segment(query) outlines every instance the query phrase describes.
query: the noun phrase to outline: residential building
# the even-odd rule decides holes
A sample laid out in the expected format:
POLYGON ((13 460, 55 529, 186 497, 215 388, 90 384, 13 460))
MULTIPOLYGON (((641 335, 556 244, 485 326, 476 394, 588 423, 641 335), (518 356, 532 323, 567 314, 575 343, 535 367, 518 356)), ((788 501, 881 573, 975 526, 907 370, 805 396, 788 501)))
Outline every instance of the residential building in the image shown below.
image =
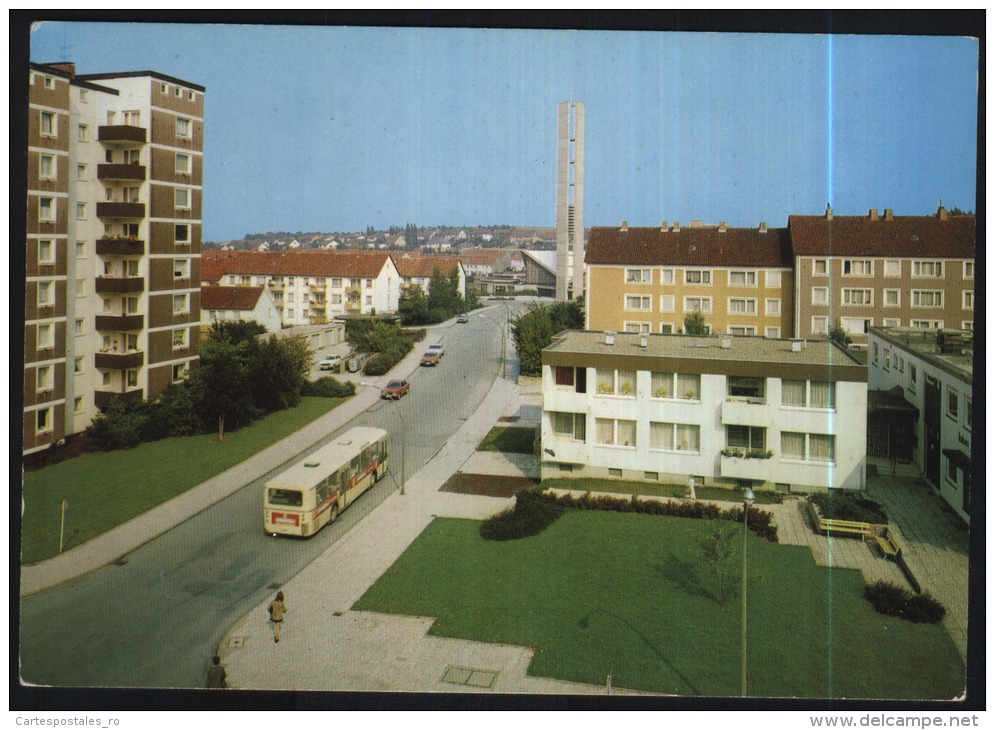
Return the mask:
POLYGON ((419 286, 427 296, 432 277, 438 272, 448 277, 456 270, 458 280, 457 291, 465 301, 466 293, 466 273, 459 257, 453 256, 430 254, 419 254, 403 253, 392 257, 400 278, 400 285, 402 290, 412 286, 419 286))
POLYGON ((792 335, 793 308, 793 277, 788 229, 767 228, 762 222, 758 228, 732 228, 725 225, 707 226, 695 221, 689 226, 663 223, 660 227, 629 227, 625 221, 618 228, 592 227, 587 252, 589 294, 586 309, 586 329, 639 333, 669 334, 682 332, 686 314, 700 311, 710 332, 719 334, 755 335, 778 339, 792 335))
POLYGON ((282 327, 281 315, 274 302, 271 293, 263 286, 215 286, 201 286, 202 334, 206 335, 209 328, 215 323, 229 321, 254 321, 265 327, 267 332, 278 332, 282 327))
POLYGON ((839 320, 856 345, 866 346, 870 326, 909 327, 920 329, 973 329, 974 315, 975 216, 950 216, 941 205, 933 216, 895 216, 890 208, 881 215, 874 208, 865 216, 837 216, 829 206, 823 216, 788 216, 795 275, 795 337, 823 336, 839 320))
POLYGON ((850 354, 830 341, 775 340, 758 337, 653 335, 568 331, 542 352, 542 477, 594 477, 683 484, 692 476, 699 485, 768 487, 784 491, 863 490, 866 483, 866 443, 867 369, 850 354))
POLYGON ((229 251, 209 251, 204 253, 202 285, 218 284, 229 286, 264 286, 271 293, 284 327, 323 323, 340 316, 396 312, 400 291, 400 276, 391 256, 384 252, 297 250, 286 252, 229 251))
POLYGON ((560 301, 583 296, 585 291, 584 274, 584 184, 585 162, 585 107, 581 102, 560 102, 558 109, 557 192, 556 203, 556 264, 557 280, 556 299, 560 301))
POLYGON ((927 481, 964 521, 970 522, 971 503, 973 423, 973 332, 968 330, 927 331, 905 327, 872 327, 868 331, 868 397, 870 409, 868 420, 868 454, 902 462, 912 462, 919 468, 927 481))
POLYGON ((504 273, 510 266, 513 251, 493 248, 479 248, 477 249, 464 249, 459 254, 459 259, 468 277, 489 276, 496 273, 504 273))
POLYGON ((24 454, 33 453, 84 430, 96 413, 116 398, 154 398, 172 383, 181 381, 196 364, 200 316, 198 278, 201 245, 204 87, 150 71, 76 76, 73 63, 46 65, 31 63, 30 92, 26 318, 24 454))

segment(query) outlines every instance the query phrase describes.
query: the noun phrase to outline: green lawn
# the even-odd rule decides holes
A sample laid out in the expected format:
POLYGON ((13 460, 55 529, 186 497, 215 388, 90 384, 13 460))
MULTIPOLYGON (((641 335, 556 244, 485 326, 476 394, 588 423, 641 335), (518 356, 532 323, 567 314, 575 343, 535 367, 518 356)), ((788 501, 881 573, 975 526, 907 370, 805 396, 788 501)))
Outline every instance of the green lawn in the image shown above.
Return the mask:
POLYGON ((144 444, 130 450, 90 453, 24 475, 24 515, 22 521, 22 563, 33 563, 58 554, 61 502, 66 499, 65 550, 76 546, 160 504, 261 451, 342 403, 342 399, 303 398, 299 406, 272 414, 246 427, 226 433, 225 442, 217 443, 216 434, 170 439, 144 444))
POLYGON ((496 451, 508 453, 532 454, 535 435, 535 429, 527 427, 494 427, 478 445, 478 450, 485 451, 496 451))
MULTIPOLYGON (((374 586, 356 604, 353 609, 438 617, 431 630, 432 635, 536 647, 529 673, 533 675, 602 685, 611 673, 615 686, 678 695, 738 696, 740 689, 741 606, 739 592, 719 606, 698 542, 716 528, 736 530, 736 525, 667 517, 571 510, 538 536, 507 542, 486 541, 479 537, 479 521, 436 519, 374 586)), ((763 542, 749 537, 748 694, 766 697, 948 699, 961 693, 966 669, 942 626, 915 624, 877 614, 862 596, 863 580, 860 572, 816 566, 809 549, 763 542)), ((733 564, 740 565, 742 543, 737 539, 733 564)))
MULTIPOLYGON (((645 482, 588 478, 576 479, 546 479, 537 486, 536 490, 557 489, 597 493, 612 493, 629 495, 683 498, 685 493, 685 485, 680 485, 645 482)), ((742 505, 742 493, 739 489, 697 486, 695 490, 697 499, 732 502, 742 505)), ((755 504, 780 504, 783 500, 781 493, 770 490, 755 490, 755 504)))

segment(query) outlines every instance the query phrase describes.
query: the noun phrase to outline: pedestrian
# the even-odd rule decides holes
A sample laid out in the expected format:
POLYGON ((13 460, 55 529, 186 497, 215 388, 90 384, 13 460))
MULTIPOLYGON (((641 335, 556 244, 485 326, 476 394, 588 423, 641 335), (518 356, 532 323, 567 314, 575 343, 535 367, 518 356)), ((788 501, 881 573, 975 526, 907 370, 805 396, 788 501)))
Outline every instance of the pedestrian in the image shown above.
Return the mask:
POLYGON ((275 600, 271 602, 268 608, 270 619, 274 624, 274 642, 280 642, 280 627, 285 615, 288 610, 284 600, 284 593, 281 591, 276 594, 275 600))
POLYGON ((212 659, 212 666, 208 669, 206 688, 227 688, 226 679, 226 670, 220 664, 220 656, 214 655, 212 659))

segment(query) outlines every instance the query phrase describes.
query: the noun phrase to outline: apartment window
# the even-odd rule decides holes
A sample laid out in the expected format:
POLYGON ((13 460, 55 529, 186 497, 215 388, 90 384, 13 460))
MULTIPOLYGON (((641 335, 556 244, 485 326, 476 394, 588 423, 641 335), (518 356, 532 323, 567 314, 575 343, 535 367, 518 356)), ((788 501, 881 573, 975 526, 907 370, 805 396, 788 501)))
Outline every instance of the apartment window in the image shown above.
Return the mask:
POLYGON ((961 324, 961 329, 973 331, 973 320, 964 320, 961 324))
POLYGON ((52 282, 44 281, 37 284, 37 303, 39 307, 51 306, 55 304, 54 287, 52 282))
POLYGON ((179 187, 175 189, 174 198, 176 209, 190 209, 191 205, 191 189, 179 187))
POLYGON ((186 376, 188 369, 188 363, 181 363, 172 365, 172 382, 177 383, 182 381, 186 376))
POLYGON ((635 370, 623 370, 603 369, 599 368, 596 372, 597 384, 597 393, 603 395, 635 396, 636 376, 635 370))
POLYGON ((126 313, 130 315, 138 313, 138 309, 139 297, 126 297, 124 300, 124 308, 126 313))
MULTIPOLYGON (((176 117, 176 136, 185 139, 190 139, 192 135, 192 125, 189 119, 181 117, 176 117)), ((179 95, 179 89, 177 89, 177 95, 179 95)))
POLYGON ((53 77, 45 76, 43 78, 43 85, 46 90, 54 90, 55 86, 55 80, 53 77))
POLYGON ((550 420, 555 436, 564 439, 582 442, 586 442, 586 414, 582 413, 558 412, 550 412, 550 420))
POLYGON ((901 289, 884 289, 884 301, 883 303, 885 307, 901 307, 901 289))
POLYGON ((778 271, 767 271, 765 275, 766 281, 766 286, 770 288, 780 288, 782 284, 782 278, 781 276, 782 272, 778 271))
POLYGON ((828 292, 829 291, 827 287, 814 287, 811 289, 812 301, 812 305, 828 305, 829 301, 828 292))
POLYGON ((189 310, 188 294, 177 294, 173 296, 173 312, 176 314, 180 314, 187 313, 189 310))
POLYGON ((53 409, 49 408, 38 409, 36 419, 36 434, 40 434, 49 432, 53 430, 53 421, 51 413, 53 409))
POLYGON ((959 392, 954 389, 948 387, 947 392, 947 415, 955 421, 958 421, 959 392))
POLYGON ((41 179, 54 180, 57 176, 57 170, 54 156, 46 154, 41 154, 39 157, 39 176, 41 179))
POLYGON ((873 260, 862 260, 844 259, 842 265, 843 275, 852 276, 873 276, 873 260))
POLYGON ((712 302, 711 297, 684 297, 684 312, 694 312, 711 313, 712 309, 712 302))
POLYGON ((685 283, 695 285, 711 285, 711 271, 707 270, 685 270, 685 283))
POLYGON ((817 381, 782 380, 782 406, 794 407, 828 409, 835 409, 835 386, 833 382, 817 381))
POLYGON ((182 95, 182 91, 179 87, 175 88, 175 96, 179 99, 182 95))
POLYGON ((89 137, 89 129, 88 125, 80 124, 78 127, 78 141, 83 142, 87 142, 89 137))
POLYGON ((78 96, 80 103, 88 103, 88 90, 80 88, 78 96))
POLYGON ((41 197, 39 200, 39 221, 51 222, 55 220, 56 214, 56 206, 55 199, 51 197, 41 197))
POLYGON ((958 469, 956 463, 951 458, 946 458, 947 469, 946 474, 947 481, 951 484, 956 487, 958 483, 957 474, 958 469))
POLYGON ((660 295, 660 312, 675 312, 675 296, 671 294, 669 295, 660 295))
POLYGON ((174 259, 174 278, 181 279, 188 279, 190 275, 190 259, 174 259))
POLYGON ((781 458, 807 461, 813 461, 829 463, 835 463, 835 437, 831 435, 798 433, 794 432, 781 432, 781 458))
POLYGON ((85 220, 87 212, 86 203, 76 203, 76 216, 77 220, 85 220))
POLYGON ((660 269, 660 285, 673 285, 675 282, 675 271, 671 268, 666 269, 660 269))
POLYGON ((173 330, 172 339, 172 345, 174 349, 184 348, 187 347, 188 341, 188 329, 179 329, 177 330, 173 330))
POLYGON ((752 377, 740 376, 727 376, 727 391, 729 396, 735 398, 744 398, 754 400, 763 400, 765 397, 765 379, 752 377))
POLYGON ((756 271, 728 271, 728 282, 729 286, 745 286, 756 287, 756 271))
POLYGON ((342 304, 342 294, 337 294, 332 294, 330 300, 332 304, 342 304))
POLYGON ((962 308, 965 309, 973 310, 974 306, 974 290, 964 290, 962 294, 962 308))
POLYGON ((187 91, 187 96, 189 101, 194 101, 195 99, 195 92, 191 91, 187 91))
POLYGON ((850 334, 864 335, 868 332, 868 328, 872 325, 873 320, 869 318, 843 317, 841 323, 844 331, 850 334))
POLYGON ((779 339, 781 336, 781 328, 779 327, 769 326, 765 328, 765 337, 772 339, 779 339))
POLYGON ((112 379, 110 371, 105 371, 101 373, 101 379, 102 385, 106 387, 111 385, 112 379))
POLYGON ((911 362, 909 364, 909 382, 908 389, 912 394, 916 393, 917 387, 917 366, 911 362))
POLYGON ((884 260, 884 277, 891 278, 901 277, 901 260, 884 260))
POLYGON ((137 127, 141 127, 141 122, 140 111, 136 110, 128 110, 123 112, 123 119, 124 125, 137 127))
POLYGON ((828 276, 828 260, 824 259, 817 259, 813 261, 813 275, 818 276, 828 276))
POLYGON ((700 426, 693 424, 670 423, 660 422, 650 422, 650 448, 656 450, 698 452, 700 448, 700 426))
POLYGON ((873 290, 869 289, 864 289, 842 288, 842 304, 853 306, 873 306, 873 290))
POLYGON ((40 134, 45 137, 53 137, 57 136, 57 126, 56 115, 51 112, 42 111, 40 114, 40 134))
POLYGON ((624 332, 632 334, 648 334, 650 331, 650 322, 626 321, 624 324, 624 332))
POLYGON ((913 278, 939 278, 943 277, 943 261, 913 261, 912 272, 913 278))
POLYGON ((625 311, 651 311, 651 296, 644 296, 626 295, 625 300, 625 311))
POLYGON ((367 295, 365 298, 365 304, 368 305, 372 305, 373 303, 373 299, 372 295, 367 295))
POLYGON ((178 244, 188 244, 192 241, 190 235, 191 229, 189 224, 176 224, 174 227, 174 242, 178 244))
POLYGON ((181 174, 191 174, 192 170, 192 157, 188 154, 178 152, 175 156, 175 172, 181 174))
POLYGON ((349 286, 352 288, 359 288, 360 286, 361 280, 358 278, 351 278, 350 281, 349 286))
POLYGON ((943 290, 912 290, 911 294, 912 298, 912 306, 918 308, 939 308, 943 307, 943 290))
POLYGON ((756 314, 757 306, 757 300, 754 298, 728 298, 728 313, 732 314, 749 315, 756 314))
POLYGON ((781 300, 778 298, 767 298, 765 301, 765 311, 768 316, 777 316, 781 314, 781 300))
POLYGON ((883 321, 883 326, 888 327, 901 327, 901 318, 885 318, 883 321))
POLYGON ((876 366, 879 360, 879 345, 875 342, 873 345, 873 364, 876 366))
POLYGON ((40 392, 52 390, 54 381, 53 374, 53 369, 51 365, 46 365, 37 368, 36 373, 36 391, 40 392))
POLYGON ((660 334, 674 334, 674 327, 673 323, 660 323, 660 334))
POLYGON ((636 420, 596 418, 596 439, 598 444, 620 446, 634 448, 636 444, 636 420))
POLYGON ((754 336, 757 334, 757 330, 756 326, 748 325, 729 325, 727 334, 741 336, 754 336))
POLYGON ((49 323, 50 324, 41 324, 37 325, 37 349, 49 349, 54 347, 54 325, 49 323))
POLYGON ((88 166, 81 163, 77 165, 77 181, 86 181, 88 178, 88 166))
POLYGON ((38 263, 42 265, 50 265, 55 263, 55 246, 53 240, 44 239, 38 241, 38 263))
POLYGON ((342 278, 337 277, 333 277, 331 286, 334 288, 341 288, 342 286, 342 278))
POLYGON ((625 269, 625 279, 626 283, 645 284, 652 284, 652 269, 647 269, 638 268, 634 269, 625 269))
POLYGON ((163 83, 161 84, 160 85, 160 93, 163 94, 168 94, 168 88, 167 84, 163 83))
POLYGON ((726 448, 743 449, 750 451, 766 451, 765 427, 734 425, 728 425, 726 428, 726 448))
POLYGON ((974 277, 975 262, 971 261, 965 261, 963 265, 963 278, 968 279, 973 279, 974 277))
POLYGON ((910 327, 917 329, 924 329, 928 330, 933 329, 942 329, 944 325, 944 320, 939 320, 912 319, 910 322, 910 327))
POLYGON ((81 397, 76 397, 74 400, 74 414, 81 414, 84 409, 84 399, 81 397))
POLYGON ((86 258, 86 241, 76 241, 76 259, 82 259, 86 258))
POLYGON ((822 316, 813 316, 811 319, 811 330, 813 334, 828 334, 828 317, 822 316))

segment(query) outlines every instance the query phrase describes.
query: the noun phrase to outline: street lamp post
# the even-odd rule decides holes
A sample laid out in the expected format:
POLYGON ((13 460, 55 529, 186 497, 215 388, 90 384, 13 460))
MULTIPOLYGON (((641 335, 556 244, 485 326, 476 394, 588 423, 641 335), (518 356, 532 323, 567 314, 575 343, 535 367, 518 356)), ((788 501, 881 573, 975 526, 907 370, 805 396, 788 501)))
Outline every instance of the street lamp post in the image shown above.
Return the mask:
MULTIPOLYGON (((401 496, 405 496, 406 470, 406 430, 402 413, 396 400, 391 399, 397 413, 400 422, 401 430, 401 480, 399 492, 401 496)), ((375 388, 379 391, 383 392, 379 387, 365 381, 360 381, 360 385, 364 387, 375 388)))
POLYGON ((741 683, 741 696, 745 697, 747 690, 747 590, 748 583, 747 578, 748 563, 747 559, 748 533, 748 512, 755 499, 753 491, 748 487, 743 494, 744 506, 744 527, 742 581, 742 605, 741 628, 742 632, 741 683))

